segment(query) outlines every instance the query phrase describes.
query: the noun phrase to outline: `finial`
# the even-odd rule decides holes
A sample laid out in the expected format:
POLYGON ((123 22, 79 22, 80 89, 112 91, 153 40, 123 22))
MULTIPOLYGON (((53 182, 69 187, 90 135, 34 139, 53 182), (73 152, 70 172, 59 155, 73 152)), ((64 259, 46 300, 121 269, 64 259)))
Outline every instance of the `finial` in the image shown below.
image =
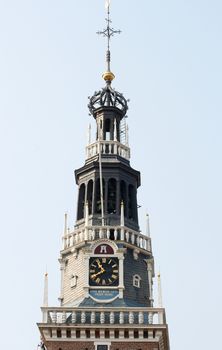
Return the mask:
POLYGON ((85 204, 85 226, 88 226, 89 222, 89 210, 88 201, 86 201, 85 204))
POLYGON ((116 117, 114 120, 114 141, 117 141, 117 126, 116 117))
POLYGON ((120 224, 122 227, 125 226, 125 223, 124 220, 125 222, 124 217, 124 203, 122 199, 121 204, 121 223, 120 224))
POLYGON ((146 217, 146 233, 149 238, 150 236, 150 228, 149 219, 149 215, 147 212, 146 217))
POLYGON ((126 141, 126 146, 129 146, 129 127, 127 123, 125 125, 125 136, 126 134, 125 141, 126 139, 125 143, 126 141))
POLYGON ((48 278, 47 267, 46 270, 44 277, 44 291, 43 302, 43 306, 46 307, 48 306, 48 278))
POLYGON ((159 271, 158 273, 158 277, 157 275, 158 279, 158 307, 161 308, 163 307, 162 296, 162 291, 161 280, 161 276, 159 271))
POLYGON ((67 225, 67 220, 68 216, 67 211, 64 216, 64 220, 65 218, 64 223, 64 236, 66 236, 68 230, 67 225))
POLYGON ((91 123, 89 123, 88 128, 88 139, 87 142, 88 140, 88 145, 92 144, 91 143, 91 123))
POLYGON ((111 0, 106 0, 105 5, 107 12, 107 19, 106 17, 107 27, 102 31, 98 31, 97 34, 102 35, 105 37, 107 37, 107 48, 106 57, 107 69, 102 76, 105 81, 109 84, 111 83, 111 82, 115 77, 115 75, 111 72, 110 67, 111 57, 110 48, 110 44, 111 36, 114 36, 114 34, 120 34, 121 32, 120 30, 116 30, 111 27, 110 25, 112 22, 110 18, 110 6, 111 0))

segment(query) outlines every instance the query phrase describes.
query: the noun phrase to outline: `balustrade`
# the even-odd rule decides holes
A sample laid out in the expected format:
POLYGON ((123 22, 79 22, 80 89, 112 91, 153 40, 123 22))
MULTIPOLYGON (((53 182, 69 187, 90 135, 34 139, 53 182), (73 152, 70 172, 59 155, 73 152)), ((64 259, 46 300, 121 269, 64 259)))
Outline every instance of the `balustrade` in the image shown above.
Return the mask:
POLYGON ((105 238, 110 239, 110 232, 113 231, 114 241, 124 241, 128 243, 149 251, 151 251, 151 241, 150 237, 148 237, 136 231, 131 230, 127 227, 117 226, 114 227, 110 226, 103 226, 105 227, 97 226, 89 226, 91 227, 86 227, 82 229, 70 232, 63 237, 63 248, 66 249, 85 241, 92 241, 96 239, 100 239, 105 238))
POLYGON ((88 159, 98 154, 99 154, 99 144, 100 146, 101 154, 110 155, 118 155, 128 160, 130 159, 130 149, 128 146, 124 145, 118 141, 98 141, 91 144, 86 147, 86 155, 87 159, 88 159))
POLYGON ((133 309, 125 308, 117 309, 110 311, 106 309, 92 309, 70 308, 56 308, 42 307, 43 319, 43 323, 52 324, 113 324, 144 325, 157 325, 157 324, 161 325, 166 324, 165 315, 165 310, 162 308, 153 308, 133 309))

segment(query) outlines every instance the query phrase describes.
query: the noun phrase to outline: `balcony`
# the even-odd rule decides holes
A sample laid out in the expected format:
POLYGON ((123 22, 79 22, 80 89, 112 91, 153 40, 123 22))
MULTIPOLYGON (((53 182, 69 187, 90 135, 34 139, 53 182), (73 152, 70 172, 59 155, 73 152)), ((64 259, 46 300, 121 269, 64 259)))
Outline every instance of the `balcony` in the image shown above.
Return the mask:
POLYGON ((128 326, 133 325, 134 327, 137 325, 166 325, 165 309, 161 308, 131 308, 127 307, 123 308, 112 308, 109 312, 109 308, 71 308, 61 307, 57 308, 41 307, 43 318, 42 323, 51 325, 53 324, 66 325, 70 324, 87 325, 115 325, 123 325, 128 326))
POLYGON ((137 247, 151 252, 152 250, 150 237, 144 235, 137 231, 131 230, 127 227, 123 226, 90 226, 75 230, 72 232, 68 232, 63 238, 63 249, 67 249, 82 243, 86 241, 92 241, 105 238, 108 239, 112 239, 115 243, 115 241, 122 242, 133 245, 137 247))
POLYGON ((130 149, 128 146, 124 145, 118 141, 98 141, 91 144, 86 147, 86 156, 87 160, 90 158, 95 156, 99 154, 99 146, 100 144, 101 155, 118 155, 128 160, 130 159, 130 149))

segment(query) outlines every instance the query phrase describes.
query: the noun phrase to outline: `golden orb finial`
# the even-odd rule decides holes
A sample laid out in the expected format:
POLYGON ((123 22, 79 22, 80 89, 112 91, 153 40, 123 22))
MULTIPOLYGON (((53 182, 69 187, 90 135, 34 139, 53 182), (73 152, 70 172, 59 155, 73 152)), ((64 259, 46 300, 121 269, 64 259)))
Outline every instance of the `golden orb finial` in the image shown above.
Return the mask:
POLYGON ((112 72, 108 71, 107 71, 103 73, 102 78, 106 81, 112 81, 115 77, 115 76, 112 72))

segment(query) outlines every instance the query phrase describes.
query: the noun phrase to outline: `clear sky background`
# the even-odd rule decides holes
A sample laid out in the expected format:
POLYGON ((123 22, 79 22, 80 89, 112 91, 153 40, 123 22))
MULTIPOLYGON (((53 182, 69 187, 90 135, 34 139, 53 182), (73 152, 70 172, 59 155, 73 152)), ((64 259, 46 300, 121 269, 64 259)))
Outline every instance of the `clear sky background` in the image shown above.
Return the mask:
MULTIPOLYGON (((116 76, 113 86, 131 100, 128 117, 132 155, 131 165, 142 172, 142 185, 139 190, 140 218, 141 230, 145 229, 145 213, 149 211, 156 271, 160 268, 162 276, 163 296, 169 326, 171 350, 199 349, 203 350, 218 349, 220 342, 222 305, 221 260, 222 230, 221 209, 222 195, 221 134, 222 130, 221 111, 222 51, 221 47, 222 27, 222 2, 218 0, 131 0, 112 0, 113 27, 123 30, 112 42, 112 69, 116 76)), ((88 116, 87 97, 103 86, 101 75, 105 67, 105 40, 96 36, 96 31, 104 28, 104 0, 0 0, 0 156, 1 162, 0 183, 1 243, 1 349, 35 350, 40 337, 35 322, 41 321, 40 307, 42 303, 44 273, 47 265, 49 276, 49 305, 58 306, 60 274, 58 261, 65 210, 69 212, 69 225, 74 226, 77 190, 74 180, 73 171, 84 164, 87 126, 93 118, 88 116)))

